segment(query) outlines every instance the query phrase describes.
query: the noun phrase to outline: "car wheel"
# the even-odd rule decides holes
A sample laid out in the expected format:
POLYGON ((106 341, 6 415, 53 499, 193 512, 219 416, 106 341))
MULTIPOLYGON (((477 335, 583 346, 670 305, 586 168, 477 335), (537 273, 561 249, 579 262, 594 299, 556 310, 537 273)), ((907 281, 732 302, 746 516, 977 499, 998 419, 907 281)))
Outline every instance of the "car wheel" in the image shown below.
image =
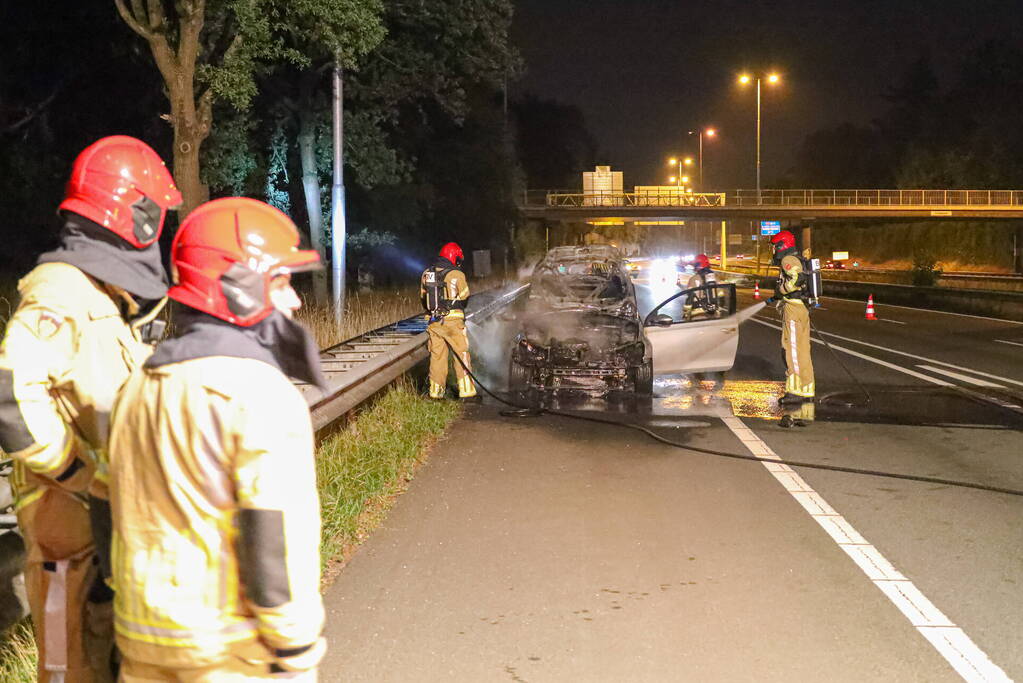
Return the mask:
POLYGON ((509 365, 509 381, 508 379, 509 390, 514 392, 528 390, 531 371, 531 369, 516 362, 512 359, 509 365))
POLYGON ((633 381, 635 393, 648 395, 653 393, 653 375, 652 360, 646 360, 642 365, 633 369, 633 381))

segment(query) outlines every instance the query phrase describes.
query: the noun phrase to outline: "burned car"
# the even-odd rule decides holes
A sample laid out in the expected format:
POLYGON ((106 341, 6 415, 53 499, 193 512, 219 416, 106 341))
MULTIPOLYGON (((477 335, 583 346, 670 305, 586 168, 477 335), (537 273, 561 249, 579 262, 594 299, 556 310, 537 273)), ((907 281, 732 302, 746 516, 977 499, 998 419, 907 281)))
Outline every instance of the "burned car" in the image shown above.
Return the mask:
POLYGON ((600 393, 619 391, 651 394, 654 374, 680 374, 722 372, 732 367, 738 342, 734 285, 714 285, 677 292, 641 318, 636 288, 619 251, 608 245, 552 248, 535 269, 531 279, 530 293, 510 357, 509 382, 511 390, 541 390, 574 389, 600 393), (716 301, 712 315, 693 315, 693 302, 716 301))

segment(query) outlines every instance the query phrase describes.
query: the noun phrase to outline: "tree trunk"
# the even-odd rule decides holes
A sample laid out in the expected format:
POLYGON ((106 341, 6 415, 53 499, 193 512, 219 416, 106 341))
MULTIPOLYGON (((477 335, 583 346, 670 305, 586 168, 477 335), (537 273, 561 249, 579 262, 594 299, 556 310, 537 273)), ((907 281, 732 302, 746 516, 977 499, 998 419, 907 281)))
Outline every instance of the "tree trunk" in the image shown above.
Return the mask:
POLYGON ((200 146, 207 136, 195 127, 187 125, 174 126, 173 175, 183 197, 183 203, 178 212, 179 221, 183 221, 190 212, 209 199, 208 186, 202 182, 200 174, 200 146))
MULTIPOLYGON (((312 245, 320 255, 321 262, 326 267, 327 261, 321 194, 316 164, 315 147, 315 118, 313 112, 313 91, 316 79, 315 72, 307 71, 303 76, 300 96, 298 117, 299 125, 298 142, 302 172, 302 181, 309 224, 309 232, 312 245)), ((313 279, 315 303, 322 307, 328 305, 329 297, 326 268, 314 272, 313 279)))

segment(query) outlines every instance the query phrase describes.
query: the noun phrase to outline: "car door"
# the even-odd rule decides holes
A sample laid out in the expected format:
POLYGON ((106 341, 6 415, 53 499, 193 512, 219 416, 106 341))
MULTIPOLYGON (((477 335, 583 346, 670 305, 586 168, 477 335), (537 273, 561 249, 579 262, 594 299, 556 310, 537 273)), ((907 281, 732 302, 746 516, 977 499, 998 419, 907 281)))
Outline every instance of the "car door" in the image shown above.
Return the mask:
POLYGON ((644 332, 650 342, 654 374, 685 374, 726 371, 733 367, 737 350, 739 321, 736 315, 736 296, 735 285, 731 283, 711 283, 706 285, 681 291, 656 306, 644 319, 644 332))

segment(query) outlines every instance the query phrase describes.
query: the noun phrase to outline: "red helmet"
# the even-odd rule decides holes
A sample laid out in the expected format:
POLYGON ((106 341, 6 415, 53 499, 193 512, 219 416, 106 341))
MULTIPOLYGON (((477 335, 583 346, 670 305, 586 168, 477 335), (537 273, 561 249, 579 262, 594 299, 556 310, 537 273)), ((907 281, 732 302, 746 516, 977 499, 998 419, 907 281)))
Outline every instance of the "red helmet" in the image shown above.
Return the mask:
POLYGON ((127 136, 109 136, 99 140, 82 151, 75 160, 65 194, 58 210, 73 212, 109 229, 138 249, 147 247, 158 239, 168 210, 181 205, 182 197, 163 161, 152 148, 140 140, 127 136))
POLYGON ((796 246, 796 241, 794 236, 789 230, 783 230, 771 238, 772 245, 776 251, 783 249, 788 249, 796 246))
POLYGON ((451 242, 444 245, 439 252, 439 256, 449 261, 454 265, 457 266, 464 260, 464 255, 460 246, 457 243, 451 242))
POLYGON ((271 280, 276 276, 316 267, 320 263, 317 251, 299 249, 299 234, 295 225, 284 213, 262 202, 248 198, 230 197, 207 202, 190 213, 175 236, 171 249, 171 264, 175 284, 168 293, 170 298, 238 326, 249 327, 266 318, 275 309, 269 295, 271 280))
POLYGON ((693 264, 699 269, 710 268, 710 263, 709 259, 706 254, 699 254, 694 258, 693 264))

